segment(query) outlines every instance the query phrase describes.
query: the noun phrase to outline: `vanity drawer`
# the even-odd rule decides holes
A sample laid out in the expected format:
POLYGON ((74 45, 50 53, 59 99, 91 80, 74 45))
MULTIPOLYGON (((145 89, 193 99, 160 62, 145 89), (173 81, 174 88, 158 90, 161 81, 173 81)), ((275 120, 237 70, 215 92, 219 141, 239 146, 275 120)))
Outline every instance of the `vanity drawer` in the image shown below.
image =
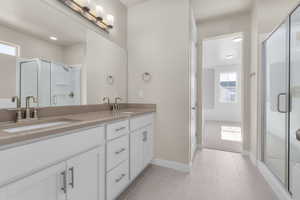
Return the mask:
POLYGON ((153 123, 154 119, 154 115, 152 114, 146 114, 148 115, 139 116, 131 119, 130 122, 130 127, 131 131, 144 127, 148 125, 154 124, 153 123))
POLYGON ((110 124, 107 125, 107 140, 111 140, 113 139, 129 133, 129 121, 127 120, 123 120, 125 121, 121 121, 110 124))
POLYGON ((127 160, 120 165, 116 168, 107 174, 107 200, 112 200, 116 198, 127 186, 129 183, 129 161, 127 160))
POLYGON ((109 142, 107 145, 107 171, 111 170, 113 168, 119 164, 123 161, 128 159, 129 157, 129 135, 126 135, 109 142))

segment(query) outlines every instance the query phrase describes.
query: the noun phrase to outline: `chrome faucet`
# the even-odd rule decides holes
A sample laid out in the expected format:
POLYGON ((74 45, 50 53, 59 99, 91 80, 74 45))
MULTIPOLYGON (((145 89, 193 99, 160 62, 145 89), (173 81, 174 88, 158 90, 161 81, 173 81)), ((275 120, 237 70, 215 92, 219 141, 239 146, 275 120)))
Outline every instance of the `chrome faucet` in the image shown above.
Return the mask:
POLYGON ((116 97, 115 99, 115 103, 113 105, 113 111, 119 111, 120 110, 120 106, 118 102, 119 101, 123 100, 119 97, 116 97))
POLYGON ((34 112, 33 117, 31 117, 30 104, 31 99, 33 103, 37 103, 38 101, 36 97, 32 96, 27 96, 26 99, 26 103, 25 118, 27 120, 32 118, 36 119, 37 117, 37 110, 38 109, 34 108, 34 112))
POLYGON ((16 102, 16 109, 17 107, 16 116, 16 121, 18 121, 22 120, 22 116, 21 103, 20 98, 18 96, 14 96, 13 98, 12 96, 12 102, 16 102))
POLYGON ((107 104, 110 104, 110 100, 109 97, 103 97, 103 100, 102 101, 105 103, 106 102, 107 104), (106 101, 107 101, 107 102, 106 101))

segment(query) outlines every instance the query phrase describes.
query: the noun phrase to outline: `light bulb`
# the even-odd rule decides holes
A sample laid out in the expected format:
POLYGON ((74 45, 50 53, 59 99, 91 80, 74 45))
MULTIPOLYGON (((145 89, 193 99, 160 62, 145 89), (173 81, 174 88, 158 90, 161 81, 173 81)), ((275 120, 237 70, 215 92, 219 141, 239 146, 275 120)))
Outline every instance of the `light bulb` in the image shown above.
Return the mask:
POLYGON ((103 17, 104 10, 102 6, 98 5, 96 5, 96 17, 104 18, 103 17))
POLYGON ((90 8, 90 0, 83 0, 82 5, 83 7, 90 8))
POLYGON ((109 14, 109 15, 106 16, 107 23, 112 26, 114 25, 114 16, 113 16, 109 14))

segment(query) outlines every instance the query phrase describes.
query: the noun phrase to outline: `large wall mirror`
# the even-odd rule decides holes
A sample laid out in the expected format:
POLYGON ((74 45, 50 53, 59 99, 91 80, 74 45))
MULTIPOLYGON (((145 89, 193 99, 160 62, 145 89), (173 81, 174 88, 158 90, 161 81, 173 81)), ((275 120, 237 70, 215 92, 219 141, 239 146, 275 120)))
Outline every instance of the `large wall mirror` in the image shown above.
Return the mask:
POLYGON ((127 82, 126 51, 116 44, 105 38, 95 30, 91 30, 88 26, 76 19, 76 14, 71 15, 63 9, 59 9, 50 4, 45 0, 31 0, 27 1, 13 0, 2 2, 0 9, 0 104, 0 109, 15 108, 16 104, 11 101, 12 96, 16 96, 20 97, 22 106, 25 106, 25 97, 30 96, 37 97, 38 101, 34 106, 38 106, 42 107, 93 104, 101 103, 104 96, 113 98, 119 96, 126 100, 127 88, 127 82))

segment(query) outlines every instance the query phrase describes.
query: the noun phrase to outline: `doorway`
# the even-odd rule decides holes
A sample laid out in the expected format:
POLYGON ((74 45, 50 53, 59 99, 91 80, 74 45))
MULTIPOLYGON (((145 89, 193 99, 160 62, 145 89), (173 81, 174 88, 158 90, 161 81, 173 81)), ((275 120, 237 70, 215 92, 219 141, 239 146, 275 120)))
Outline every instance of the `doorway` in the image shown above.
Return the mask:
POLYGON ((243 68, 243 34, 241 33, 234 33, 236 34, 224 35, 213 38, 204 39, 202 46, 203 58, 202 57, 203 102, 202 106, 203 114, 203 130, 204 132, 202 138, 204 148, 208 148, 226 151, 236 152, 240 153, 243 149, 243 140, 242 133, 243 121, 242 108, 243 80, 242 76, 243 68))

